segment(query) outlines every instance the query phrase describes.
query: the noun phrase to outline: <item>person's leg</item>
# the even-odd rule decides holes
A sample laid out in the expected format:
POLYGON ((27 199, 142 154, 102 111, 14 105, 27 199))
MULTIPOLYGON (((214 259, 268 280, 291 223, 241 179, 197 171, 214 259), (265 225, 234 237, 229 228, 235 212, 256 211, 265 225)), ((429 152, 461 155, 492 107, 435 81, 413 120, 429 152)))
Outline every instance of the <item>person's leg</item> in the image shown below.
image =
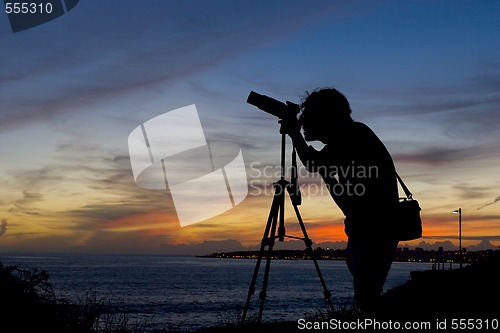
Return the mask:
POLYGON ((380 289, 381 293, 392 264, 397 247, 398 242, 393 240, 383 240, 379 243, 378 250, 376 251, 377 255, 377 261, 378 263, 375 275, 378 279, 377 283, 380 289))
POLYGON ((356 304, 363 313, 367 314, 372 312, 375 305, 375 301, 380 293, 377 289, 374 277, 373 267, 373 262, 371 259, 371 253, 366 250, 366 246, 361 241, 349 239, 348 244, 348 267, 353 277, 354 295, 356 304))
POLYGON ((347 265, 353 277, 353 281, 356 303, 362 312, 369 315, 376 311, 380 295, 382 293, 385 280, 390 269, 394 254, 397 246, 397 242, 391 241, 349 239, 347 249, 347 265))

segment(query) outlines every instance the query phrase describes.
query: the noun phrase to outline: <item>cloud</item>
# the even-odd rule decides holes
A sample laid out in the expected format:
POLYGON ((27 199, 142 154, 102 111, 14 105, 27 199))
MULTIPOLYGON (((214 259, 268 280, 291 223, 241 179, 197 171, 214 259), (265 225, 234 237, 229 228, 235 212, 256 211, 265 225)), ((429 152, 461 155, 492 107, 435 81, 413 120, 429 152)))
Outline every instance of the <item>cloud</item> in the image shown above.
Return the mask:
POLYGON ((2 220, 1 218, 0 225, 0 236, 6 235, 5 234, 7 230, 8 222, 7 224, 7 219, 3 218, 2 220))
MULTIPOLYGON (((485 238, 478 244, 469 246, 466 248, 468 252, 469 251, 493 250, 497 250, 500 248, 499 247, 492 244, 491 244, 490 240, 495 239, 493 238, 491 239, 485 238)), ((496 240, 500 239, 500 237, 496 237, 496 240)))
POLYGON ((150 235, 147 231, 141 230, 135 230, 122 232, 118 232, 102 230, 102 231, 94 233, 84 244, 77 246, 73 246, 69 245, 66 251, 70 250, 75 251, 89 253, 136 253, 159 253, 158 248, 159 244, 165 241, 165 236, 160 234, 154 235, 150 235))
MULTIPOLYGON (((458 249, 458 242, 457 245, 448 240, 446 241, 437 241, 434 243, 430 243, 423 241, 419 242, 415 247, 423 248, 423 249, 428 251, 437 250, 442 246, 444 251, 454 251, 458 249)), ((499 237, 490 237, 484 236, 486 237, 467 238, 470 240, 479 240, 480 243, 473 245, 468 246, 465 248, 469 251, 497 250, 499 248, 493 244, 489 241, 499 239, 499 237)), ((402 246, 406 246, 406 244, 400 244, 400 248, 402 246)))
MULTIPOLYGON (((498 240, 500 240, 500 235, 479 235, 471 236, 463 235, 462 238, 464 240, 479 240, 481 241, 485 239, 497 241, 498 240)), ((454 239, 458 240, 460 236, 451 234, 452 235, 441 235, 429 236, 425 236, 426 239, 454 239)))
POLYGON ((160 244, 160 251, 164 253, 173 254, 196 255, 205 255, 210 254, 214 252, 224 252, 233 251, 248 250, 251 248, 244 247, 239 241, 233 240, 225 240, 221 241, 204 241, 200 243, 186 244, 160 244))
POLYGON ((424 241, 419 242, 419 243, 416 247, 422 248, 425 250, 436 250, 440 247, 443 247, 443 250, 447 251, 456 249, 456 247, 451 241, 447 240, 445 241, 438 241, 433 244, 430 244, 424 241))
POLYGON ((500 87, 500 63, 496 59, 494 63, 483 58, 479 60, 474 59, 474 67, 472 71, 464 69, 461 76, 457 79, 452 81, 443 81, 419 83, 411 83, 414 81, 409 81, 410 85, 404 85, 400 87, 391 87, 391 90, 385 90, 383 91, 376 89, 369 94, 372 99, 374 96, 381 97, 387 102, 387 110, 401 114, 411 114, 446 113, 456 115, 453 111, 468 110, 481 110, 483 105, 491 106, 500 105, 500 97, 497 93, 500 87))
MULTIPOLYGON (((478 166, 488 157, 488 165, 494 165, 499 154, 500 62, 487 65, 458 57, 459 62, 470 61, 474 68, 468 73, 462 66, 451 83, 444 83, 448 76, 432 77, 432 67, 415 67, 422 75, 412 76, 401 70, 402 85, 394 85, 395 70, 387 76, 387 66, 381 66, 384 76, 372 75, 373 62, 366 62, 366 54, 391 60, 382 53, 356 52, 361 58, 352 58, 340 48, 353 42, 337 18, 350 16, 346 23, 355 31, 372 20, 359 20, 360 14, 349 5, 328 1, 317 1, 314 6, 302 1, 289 1, 285 7, 280 3, 225 1, 203 3, 177 1, 136 7, 136 1, 124 0, 99 4, 81 3, 71 14, 25 33, 0 37, 0 42, 6 51, 0 53, 2 68, 0 75, 0 129, 2 133, 35 123, 48 123, 58 130, 38 139, 29 129, 7 138, 1 150, 12 151, 12 166, 17 162, 16 147, 25 147, 22 163, 33 163, 33 170, 15 170, 8 197, 1 202, 41 230, 54 215, 64 231, 85 234, 95 232, 93 236, 103 242, 144 223, 139 217, 146 211, 173 213, 169 192, 142 190, 134 184, 125 148, 128 131, 138 125, 145 112, 162 112, 163 103, 175 105, 182 97, 200 99, 200 113, 209 141, 231 141, 241 146, 248 166, 254 160, 270 166, 279 165, 279 132, 276 118, 244 103, 249 85, 283 101, 293 91, 303 92, 301 85, 334 79, 353 88, 354 104, 364 103, 377 106, 367 116, 395 119, 394 123, 383 125, 398 145, 395 159, 425 165, 425 170, 439 170, 444 177, 438 181, 448 181, 441 168, 466 160, 478 166), (55 149, 41 159, 29 153, 45 145, 45 139, 60 140, 63 127, 65 134, 78 139, 71 143, 57 141, 55 149), (391 88, 375 96, 363 93, 369 85, 383 90, 386 82, 391 88), (280 56, 290 50, 305 50, 310 52, 299 52, 285 60, 280 56), (101 147, 121 144, 122 151, 101 147), (372 85, 368 77, 375 77, 382 85, 372 85), (309 56, 316 54, 318 60, 312 66, 309 56), (339 55, 347 55, 346 62, 337 62, 339 55), (422 76, 425 84, 412 83, 422 76), (343 83, 342 71, 348 72, 343 83), (321 71, 314 72, 316 64, 321 71)), ((225 238, 229 233, 211 221, 192 231, 200 234, 190 240, 225 238)), ((485 197, 479 186, 456 187, 464 196, 485 197)), ((304 195, 321 183, 318 178, 306 177, 300 181, 305 188, 304 195)), ((254 198, 247 199, 245 208, 258 203, 267 209, 270 198, 254 198)), ((263 190, 276 176, 257 179, 255 191, 263 190)), ((175 242, 176 232, 154 241, 175 242)), ((445 70, 450 66, 433 57, 433 63, 445 70)), ((470 176, 484 177, 487 172, 481 167, 470 176)), ((9 235, 20 230, 12 221, 9 225, 9 235)), ((445 192, 434 192, 437 196, 448 197, 445 192)), ((475 55, 484 49, 478 44, 475 55)), ((411 38, 405 41, 409 45, 415 41, 411 38)))
POLYGON ((424 148, 416 149, 410 152, 405 153, 401 152, 397 152, 393 154, 393 158, 397 161, 404 162, 409 162, 439 166, 460 161, 477 159, 491 152, 488 147, 482 146, 476 146, 460 148, 436 147, 436 146, 424 148))
POLYGON ((141 189, 135 184, 128 157, 120 151, 112 151, 101 147, 75 143, 60 145, 57 150, 60 155, 49 164, 29 170, 22 169, 9 171, 11 181, 16 184, 12 197, 10 212, 16 214, 57 216, 58 220, 71 219, 73 229, 87 230, 93 225, 98 225, 103 221, 120 219, 125 216, 145 211, 160 210, 167 211, 173 207, 167 191, 154 191, 141 189))
POLYGON ((499 196, 496 198, 491 202, 479 207, 479 208, 476 209, 479 210, 480 210, 487 206, 494 204, 500 201, 500 196, 499 196))
POLYGON ((190 2, 161 3, 136 7, 136 1, 121 1, 119 5, 100 5, 82 4, 70 14, 71 19, 55 21, 37 28, 38 33, 25 34, 23 38, 2 38, 0 42, 8 50, 0 58, 4 69, 0 75, 0 98, 4 112, 0 116, 0 129, 11 130, 28 123, 51 120, 65 113, 73 112, 81 106, 120 96, 125 96, 133 91, 142 90, 158 84, 167 85, 187 78, 246 51, 254 49, 290 34, 308 22, 326 18, 337 6, 324 1, 311 6, 300 1, 290 2, 285 6, 245 2, 205 2, 202 7, 190 2), (102 15, 106 10, 113 15, 102 15))
POLYGON ((462 77, 451 82, 443 83, 412 84, 411 81, 400 88, 394 87, 390 90, 373 92, 359 98, 362 103, 367 97, 371 108, 375 110, 370 116, 382 118, 381 126, 387 127, 388 133, 398 133, 397 142, 404 142, 406 147, 418 148, 417 144, 425 144, 441 142, 444 147, 425 147, 414 154, 433 154, 430 158, 434 158, 439 163, 451 159, 493 156, 500 151, 497 143, 500 138, 500 133, 497 125, 500 121, 500 97, 498 88, 500 80, 500 65, 492 66, 486 62, 479 62, 474 71, 466 72, 462 77))
MULTIPOLYGON (((145 221, 141 218, 140 213, 154 211, 162 211, 168 216, 169 210, 173 220, 164 222, 172 224, 176 223, 175 213, 172 213, 172 209, 167 209, 169 208, 165 201, 157 201, 149 205, 145 205, 131 200, 131 201, 122 204, 113 202, 87 205, 74 209, 70 209, 61 214, 61 219, 66 218, 76 222, 72 229, 77 230, 97 231, 111 227, 110 223, 122 220, 136 216, 135 225, 138 227, 150 223, 150 221, 145 221)), ((119 228, 119 225, 114 226, 119 228)))
POLYGON ((463 199, 469 200, 472 199, 483 198, 488 196, 490 188, 488 187, 475 186, 471 186, 463 184, 458 185, 454 186, 454 188, 459 190, 463 193, 459 196, 463 199))
POLYGON ((9 210, 9 212, 18 215, 18 214, 35 215, 41 215, 40 211, 35 207, 35 203, 43 201, 43 194, 28 190, 24 190, 22 193, 22 197, 16 200, 13 205, 9 210))
POLYGON ((37 169, 29 170, 16 170, 10 171, 12 181, 16 183, 16 189, 21 196, 12 201, 12 205, 8 212, 18 215, 43 215, 42 211, 37 204, 44 201, 49 188, 55 187, 66 179, 63 174, 71 169, 67 166, 45 166, 37 169))
POLYGON ((433 100, 428 100, 424 103, 416 103, 407 109, 413 110, 413 113, 420 114, 435 113, 455 111, 478 109, 483 106, 496 105, 500 105, 500 98, 486 94, 484 96, 470 97, 462 97, 441 95, 433 100))

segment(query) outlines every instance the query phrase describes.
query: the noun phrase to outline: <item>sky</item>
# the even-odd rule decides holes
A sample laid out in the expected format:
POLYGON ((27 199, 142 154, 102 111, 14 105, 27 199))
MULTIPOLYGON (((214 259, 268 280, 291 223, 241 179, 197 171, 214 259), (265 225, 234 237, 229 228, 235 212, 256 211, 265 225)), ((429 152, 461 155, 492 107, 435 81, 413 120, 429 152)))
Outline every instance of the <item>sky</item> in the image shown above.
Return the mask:
MULTIPOLYGON (((299 103, 306 93, 320 87, 335 87, 349 99, 354 119, 370 126, 390 150, 398 172, 421 205, 424 231, 422 239, 399 243, 410 247, 458 249, 458 216, 451 212, 462 207, 462 245, 469 250, 500 247, 500 128, 500 3, 490 1, 179 1, 84 0, 65 15, 31 29, 13 33, 5 13, 0 14, 0 251, 198 254, 254 248, 261 242, 272 199, 272 184, 278 177, 281 138, 277 118, 245 102, 250 90, 284 101, 299 103), (195 103, 207 142, 228 142, 240 147, 247 174, 249 195, 232 209, 201 222, 181 228, 170 191, 141 188, 135 183, 128 148, 128 136, 134 129, 154 117, 195 103)), ((346 239, 343 229, 343 216, 315 174, 300 172, 303 201, 299 208, 309 235, 317 246, 344 247, 346 239)), ((285 208, 287 233, 301 235, 291 205, 285 208)), ((278 246, 303 246, 295 240, 278 246)), ((209 187, 199 200, 211 195, 209 187)), ((287 164, 291 146, 287 139, 287 164)))

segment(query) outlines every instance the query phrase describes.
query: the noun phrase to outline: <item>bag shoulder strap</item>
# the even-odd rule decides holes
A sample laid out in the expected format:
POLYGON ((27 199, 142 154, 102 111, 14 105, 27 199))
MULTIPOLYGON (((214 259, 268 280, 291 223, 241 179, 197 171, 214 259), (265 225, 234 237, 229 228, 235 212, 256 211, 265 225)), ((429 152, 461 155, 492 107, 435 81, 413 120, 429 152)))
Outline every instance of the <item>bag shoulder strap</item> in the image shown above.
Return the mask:
POLYGON ((400 184, 408 199, 412 200, 412 194, 401 178, 396 171, 396 176, 400 184))

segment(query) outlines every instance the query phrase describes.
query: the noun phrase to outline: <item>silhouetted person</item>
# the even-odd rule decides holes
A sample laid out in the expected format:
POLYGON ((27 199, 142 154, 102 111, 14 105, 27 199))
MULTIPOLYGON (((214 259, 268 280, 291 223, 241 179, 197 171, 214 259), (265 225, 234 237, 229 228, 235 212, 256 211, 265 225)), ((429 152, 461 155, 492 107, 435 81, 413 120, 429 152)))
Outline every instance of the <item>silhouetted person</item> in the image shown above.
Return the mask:
POLYGON ((398 242, 390 233, 391 215, 398 200, 398 193, 395 169, 391 156, 385 146, 369 127, 362 123, 353 121, 349 103, 343 94, 332 88, 318 89, 307 96, 300 107, 302 111, 298 120, 294 117, 284 119, 282 128, 292 139, 298 155, 305 167, 311 172, 318 172, 322 177, 332 197, 345 216, 345 232, 348 238, 347 251, 347 265, 353 277, 356 303, 363 312, 369 314, 374 312, 393 259, 398 242), (305 141, 320 141, 326 145, 319 152, 310 146, 305 141), (302 126, 304 136, 299 132, 302 126))

